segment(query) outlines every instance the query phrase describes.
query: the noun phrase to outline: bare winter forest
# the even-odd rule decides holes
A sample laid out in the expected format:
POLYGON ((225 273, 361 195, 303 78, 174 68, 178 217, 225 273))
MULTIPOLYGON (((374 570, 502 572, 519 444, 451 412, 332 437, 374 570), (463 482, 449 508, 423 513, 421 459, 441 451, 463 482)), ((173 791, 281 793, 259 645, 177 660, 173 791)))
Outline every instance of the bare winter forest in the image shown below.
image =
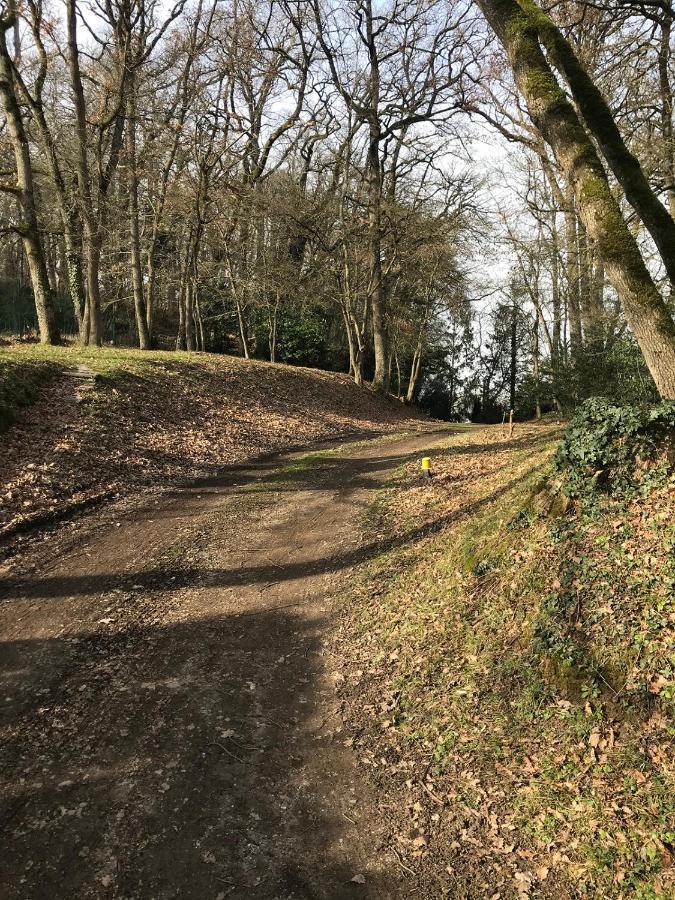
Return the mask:
POLYGON ((0 327, 23 335, 37 328, 43 342, 75 335, 81 342, 225 352, 345 371, 415 401, 445 417, 495 420, 508 408, 527 416, 543 409, 568 409, 592 393, 608 393, 628 401, 675 395, 670 282, 675 275, 672 9, 663 2, 563 2, 548 10, 533 3, 397 0, 393 2, 237 1, 28 2, 4 6, 0 44, 0 90, 3 102, 0 327))

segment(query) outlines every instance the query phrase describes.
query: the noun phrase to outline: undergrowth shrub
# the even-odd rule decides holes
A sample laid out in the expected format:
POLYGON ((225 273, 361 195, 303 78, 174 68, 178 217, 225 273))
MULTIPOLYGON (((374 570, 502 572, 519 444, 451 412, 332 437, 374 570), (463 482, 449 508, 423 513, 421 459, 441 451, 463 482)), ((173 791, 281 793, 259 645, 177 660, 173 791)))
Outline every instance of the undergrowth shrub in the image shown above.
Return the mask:
POLYGON ((562 489, 569 497, 583 500, 592 498, 601 492, 615 496, 629 496, 642 489, 648 490, 663 479, 672 469, 675 451, 675 401, 665 401, 650 407, 618 406, 606 398, 595 397, 583 402, 566 431, 555 457, 554 464, 556 471, 563 476, 562 489))

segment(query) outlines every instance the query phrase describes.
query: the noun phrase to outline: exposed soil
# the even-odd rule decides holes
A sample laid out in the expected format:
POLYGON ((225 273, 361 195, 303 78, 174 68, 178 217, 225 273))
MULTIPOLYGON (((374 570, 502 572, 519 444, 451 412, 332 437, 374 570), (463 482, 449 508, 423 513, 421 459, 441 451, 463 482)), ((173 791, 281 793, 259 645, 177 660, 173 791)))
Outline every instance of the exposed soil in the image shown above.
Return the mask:
POLYGON ((278 460, 239 467, 128 509, 113 507, 72 531, 64 529, 27 554, 2 586, 0 605, 0 668, 2 676, 2 896, 8 898, 391 898, 420 896, 389 844, 386 809, 376 802, 343 724, 336 686, 338 664, 328 650, 339 612, 340 588, 354 564, 382 552, 378 543, 362 544, 356 524, 392 471, 409 456, 444 440, 450 429, 348 447, 310 466, 296 465, 275 477, 278 460))
MULTIPOLYGON (((266 452, 283 450, 346 434, 400 431, 426 421, 417 411, 363 387, 359 389, 347 375, 212 355, 64 348, 50 356, 49 375, 31 405, 15 412, 16 422, 2 438, 0 461, 0 558, 19 550, 26 534, 104 501, 173 485, 176 479, 215 475, 223 465, 237 464, 266 452)), ((10 366, 0 367, 0 398, 16 394, 25 368, 36 363, 19 348, 9 355, 10 366)))

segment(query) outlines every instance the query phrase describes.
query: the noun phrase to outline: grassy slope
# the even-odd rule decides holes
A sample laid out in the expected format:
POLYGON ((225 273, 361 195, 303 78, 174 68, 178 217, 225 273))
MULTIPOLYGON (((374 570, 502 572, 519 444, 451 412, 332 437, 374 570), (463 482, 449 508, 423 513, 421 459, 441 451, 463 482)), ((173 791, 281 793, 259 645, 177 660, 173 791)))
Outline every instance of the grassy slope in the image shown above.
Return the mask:
POLYGON ((351 601, 349 632, 359 634, 353 665, 365 673, 352 695, 353 724, 365 729, 358 749, 399 805, 408 808, 407 824, 394 839, 407 865, 417 867, 432 896, 493 897, 674 897, 675 789, 673 708, 675 651, 675 506, 673 484, 655 490, 648 500, 610 506, 601 514, 544 515, 535 497, 557 436, 551 430, 531 429, 509 447, 497 430, 452 439, 434 462, 437 477, 429 485, 421 483, 415 466, 406 467, 373 511, 367 529, 391 533, 397 548, 368 566, 351 601), (427 536, 410 544, 404 535, 420 523, 428 523, 427 536))
POLYGON ((16 423, 2 437, 3 452, 0 467, 0 535, 95 499, 128 492, 146 484, 162 485, 178 477, 214 472, 217 467, 271 451, 351 432, 401 429, 417 423, 417 414, 397 403, 356 387, 348 376, 213 355, 73 347, 53 348, 32 345, 0 348, 0 424, 16 423), (78 397, 79 382, 58 375, 81 364, 97 373, 95 388, 78 397))

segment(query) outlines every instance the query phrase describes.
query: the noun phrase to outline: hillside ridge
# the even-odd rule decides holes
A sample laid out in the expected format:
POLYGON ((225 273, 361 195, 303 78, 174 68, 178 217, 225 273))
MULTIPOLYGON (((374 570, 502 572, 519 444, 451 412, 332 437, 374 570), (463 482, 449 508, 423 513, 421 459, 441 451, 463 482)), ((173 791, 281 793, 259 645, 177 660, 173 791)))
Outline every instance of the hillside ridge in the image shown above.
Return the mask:
POLYGON ((0 350, 0 402, 5 433, 0 436, 3 452, 0 468, 0 540, 7 550, 25 532, 90 505, 149 487, 165 487, 179 479, 208 476, 227 466, 268 453, 307 446, 323 439, 419 427, 426 420, 412 409, 366 388, 358 388, 347 375, 216 355, 67 347, 51 348, 17 346, 0 350))

